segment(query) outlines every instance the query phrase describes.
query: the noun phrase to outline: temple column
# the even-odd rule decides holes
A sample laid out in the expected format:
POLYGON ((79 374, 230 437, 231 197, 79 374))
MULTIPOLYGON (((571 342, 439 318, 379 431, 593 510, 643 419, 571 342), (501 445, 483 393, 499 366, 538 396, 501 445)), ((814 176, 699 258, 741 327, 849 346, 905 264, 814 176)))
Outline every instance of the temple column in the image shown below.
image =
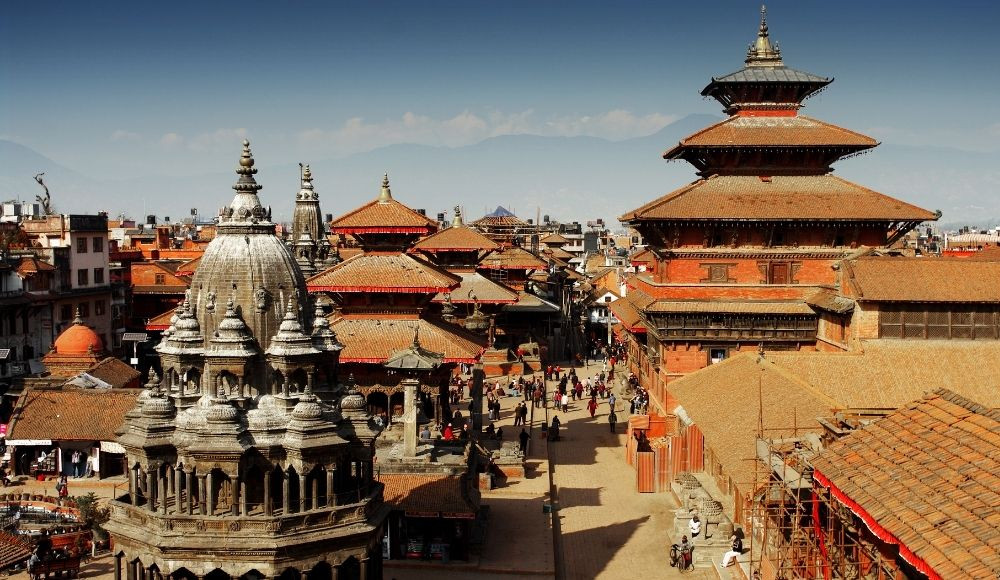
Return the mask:
POLYGON ((308 493, 307 494, 306 477, 301 474, 297 474, 297 478, 299 494, 299 512, 303 512, 306 511, 306 501, 308 493))
POLYGON ((129 469, 128 492, 130 497, 130 501, 133 506, 137 505, 136 504, 136 491, 137 485, 136 480, 138 476, 137 468, 130 467, 129 469))
POLYGON ((286 472, 282 471, 282 515, 286 515, 290 513, 290 475, 286 472))
POLYGON ((136 575, 135 572, 135 562, 127 562, 125 570, 126 572, 126 576, 127 580, 135 580, 136 575))
POLYGON ((335 493, 334 480, 335 470, 332 465, 325 470, 326 478, 326 500, 325 505, 328 507, 335 505, 335 493))
POLYGON ((174 490, 175 504, 175 513, 180 514, 184 511, 183 499, 184 487, 184 470, 181 468, 174 470, 175 480, 174 490))
POLYGON ((368 577, 370 558, 365 558, 360 561, 360 576, 361 580, 368 580, 369 576, 368 577))
POLYGON ((206 475, 206 505, 205 509, 208 515, 214 515, 215 511, 215 500, 214 479, 212 471, 209 471, 206 475))
POLYGON ((194 491, 194 469, 185 472, 186 484, 185 484, 187 495, 186 510, 188 515, 193 515, 193 507, 195 502, 194 491))
POLYGON ((157 483, 155 479, 155 471, 147 471, 145 475, 147 495, 147 508, 151 511, 155 511, 156 493, 157 483))
POLYGON ((310 505, 310 510, 318 509, 320 507, 319 496, 319 490, 318 485, 319 481, 317 476, 314 476, 312 480, 311 492, 310 505))
POLYGON ((157 475, 158 485, 157 494, 159 502, 160 511, 163 515, 167 513, 168 495, 167 491, 169 478, 159 476, 159 470, 157 470, 157 475))
POLYGON ((206 515, 207 498, 206 489, 206 476, 199 474, 198 476, 199 514, 206 515))
POLYGON ((171 496, 175 494, 175 486, 174 484, 175 480, 174 478, 175 470, 173 465, 168 465, 166 473, 168 488, 167 493, 171 496))
POLYGON ((274 473, 270 471, 263 474, 263 488, 264 492, 263 496, 263 510, 264 514, 269 516, 272 515, 271 485, 272 473, 274 473))
POLYGON ((241 477, 239 480, 239 485, 238 489, 239 493, 239 515, 244 516, 248 514, 247 508, 246 491, 246 483, 241 477))
POLYGON ((114 580, 122 580, 122 554, 114 555, 114 580))

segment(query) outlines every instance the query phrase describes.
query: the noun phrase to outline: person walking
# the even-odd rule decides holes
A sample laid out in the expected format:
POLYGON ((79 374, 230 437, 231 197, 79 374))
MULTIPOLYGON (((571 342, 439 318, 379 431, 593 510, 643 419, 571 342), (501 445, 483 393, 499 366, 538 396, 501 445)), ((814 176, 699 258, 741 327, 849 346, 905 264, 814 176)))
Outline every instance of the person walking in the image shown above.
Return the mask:
POLYGON ((522 454, 526 454, 527 446, 530 437, 527 432, 523 427, 518 437, 519 439, 520 451, 522 454))
POLYGON ((608 417, 609 424, 611 433, 614 434, 616 433, 617 416, 613 407, 612 407, 608 417))
POLYGON ((684 535, 679 545, 679 549, 681 557, 680 570, 686 570, 691 566, 693 545, 688 540, 686 535, 684 535))
POLYGON ((561 398, 561 402, 562 410, 564 413, 569 411, 568 410, 569 401, 569 397, 567 394, 563 394, 561 398))
POLYGON ((592 397, 589 401, 587 407, 589 411, 592 418, 594 417, 598 406, 596 399, 596 397, 592 397))

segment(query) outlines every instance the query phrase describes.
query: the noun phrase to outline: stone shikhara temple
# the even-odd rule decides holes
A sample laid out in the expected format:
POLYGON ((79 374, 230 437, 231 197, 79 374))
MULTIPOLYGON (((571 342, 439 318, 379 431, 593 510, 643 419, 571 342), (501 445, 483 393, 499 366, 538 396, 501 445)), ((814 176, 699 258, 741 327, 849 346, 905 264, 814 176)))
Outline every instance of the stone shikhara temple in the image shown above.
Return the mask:
POLYGON ((135 408, 128 413, 119 440, 127 452, 129 491, 111 502, 112 519, 106 526, 114 538, 115 577, 131 580, 245 578, 382 579, 382 528, 387 512, 382 500, 382 485, 373 478, 374 438, 364 398, 348 378, 347 387, 337 386, 337 362, 341 346, 325 317, 310 307, 300 263, 323 260, 322 231, 303 228, 296 241, 297 256, 276 236, 269 209, 261 206, 249 144, 245 141, 232 203, 221 211, 217 237, 207 247, 187 295, 158 347, 163 378, 153 372, 135 408))

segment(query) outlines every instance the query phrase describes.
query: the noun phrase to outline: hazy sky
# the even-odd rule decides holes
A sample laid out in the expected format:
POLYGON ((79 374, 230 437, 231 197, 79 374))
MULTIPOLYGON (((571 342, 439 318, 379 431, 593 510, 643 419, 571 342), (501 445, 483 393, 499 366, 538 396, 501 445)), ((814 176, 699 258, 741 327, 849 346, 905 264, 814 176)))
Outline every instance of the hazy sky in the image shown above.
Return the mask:
MULTIPOLYGON (((73 2, 6 2, 0 20, 0 136, 33 148, 67 166, 99 179, 150 174, 193 174, 230 169, 238 154, 240 136, 250 135, 262 164, 335 157, 394 143, 460 146, 500 134, 592 135, 614 139, 650 134, 677 117, 696 112, 721 113, 717 104, 697 94, 711 77, 738 69, 757 28, 759 4, 747 1, 649 2, 530 1, 378 2, 73 2)), ((783 49, 786 65, 838 79, 827 91, 808 101, 805 113, 864 132, 888 143, 941 144, 982 151, 997 151, 1000 138, 1000 50, 996 34, 1000 21, 1000 1, 784 1, 769 2, 769 28, 783 49)))

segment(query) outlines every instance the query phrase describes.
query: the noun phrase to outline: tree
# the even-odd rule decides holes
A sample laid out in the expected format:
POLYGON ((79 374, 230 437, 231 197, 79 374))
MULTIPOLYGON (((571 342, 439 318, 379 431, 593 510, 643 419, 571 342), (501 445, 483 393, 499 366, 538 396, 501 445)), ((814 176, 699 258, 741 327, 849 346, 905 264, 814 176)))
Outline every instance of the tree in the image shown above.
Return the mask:
POLYGON ((101 505, 98 497, 94 492, 90 492, 84 496, 77 497, 75 501, 79 512, 81 522, 89 529, 93 531, 95 540, 107 538, 108 534, 101 525, 110 520, 110 508, 101 505))

